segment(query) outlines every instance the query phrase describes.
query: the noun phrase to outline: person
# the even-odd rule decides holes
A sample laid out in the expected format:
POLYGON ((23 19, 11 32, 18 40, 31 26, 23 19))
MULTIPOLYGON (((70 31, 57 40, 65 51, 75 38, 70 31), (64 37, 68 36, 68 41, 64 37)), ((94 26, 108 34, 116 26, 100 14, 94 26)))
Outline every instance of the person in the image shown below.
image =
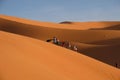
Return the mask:
POLYGON ((64 41, 64 47, 67 48, 68 48, 68 42, 66 41, 64 41))
POLYGON ((68 48, 71 49, 71 45, 69 41, 68 44, 68 48))
POLYGON ((59 39, 57 39, 57 43, 56 44, 60 46, 61 46, 61 43, 59 39))
POLYGON ((115 63, 115 66, 118 67, 118 65, 119 64, 115 63))
POLYGON ((78 48, 75 46, 73 46, 74 51, 78 51, 78 48))
POLYGON ((65 47, 65 42, 63 40, 61 43, 62 48, 63 47, 65 47))
POLYGON ((56 37, 53 37, 53 43, 56 44, 58 43, 56 42, 58 42, 56 37))

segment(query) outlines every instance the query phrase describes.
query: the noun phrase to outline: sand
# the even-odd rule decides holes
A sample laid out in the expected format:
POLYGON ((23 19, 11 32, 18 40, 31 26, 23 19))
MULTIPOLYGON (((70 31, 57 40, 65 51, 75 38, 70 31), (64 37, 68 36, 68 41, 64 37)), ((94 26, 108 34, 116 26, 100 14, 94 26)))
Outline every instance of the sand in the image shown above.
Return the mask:
MULTIPOLYGON (((89 31, 90 27, 83 30, 79 26, 78 21, 77 23, 73 25, 74 21, 72 24, 64 24, 45 22, 41 22, 35 21, 19 18, 9 16, 1 15, 0 16, 0 48, 0 79, 3 80, 82 80, 120 80, 120 70, 118 68, 114 67, 116 62, 120 64, 119 50, 120 44, 119 39, 120 41, 120 31, 118 30, 104 30, 103 27, 98 27, 102 29, 103 30, 90 30, 89 31), (78 47, 79 51, 80 52, 76 52, 50 43, 44 42, 48 39, 53 38, 51 37, 55 36, 61 40, 59 41, 69 41, 72 45, 76 45, 78 47), (78 25, 78 26, 75 27, 75 25, 78 25)), ((118 25, 119 22, 113 22, 115 23, 107 22, 107 26, 118 25)), ((99 22, 96 22, 96 25, 99 25, 99 22)), ((88 22, 85 23, 88 24, 88 22)), ((94 28, 96 28, 95 25, 94 28)))
POLYGON ((0 41, 1 47, 0 45, 0 50, 2 54, 0 54, 0 64, 1 78, 4 80, 47 80, 81 80, 79 79, 88 80, 111 80, 119 80, 120 78, 119 73, 120 75, 120 70, 105 64, 93 59, 64 48, 56 46, 50 43, 42 42, 44 41, 36 40, 31 38, 20 36, 13 34, 7 33, 0 31, 0 41))
POLYGON ((66 20, 65 22, 61 22, 61 24, 67 24, 74 25, 78 26, 81 30, 88 30, 86 29, 93 30, 98 30, 96 29, 101 30, 99 29, 104 30, 102 29, 107 30, 114 30, 112 29, 116 30, 120 30, 120 26, 119 28, 120 24, 120 21, 106 21, 92 22, 71 22, 67 21, 70 23, 66 23, 66 20))

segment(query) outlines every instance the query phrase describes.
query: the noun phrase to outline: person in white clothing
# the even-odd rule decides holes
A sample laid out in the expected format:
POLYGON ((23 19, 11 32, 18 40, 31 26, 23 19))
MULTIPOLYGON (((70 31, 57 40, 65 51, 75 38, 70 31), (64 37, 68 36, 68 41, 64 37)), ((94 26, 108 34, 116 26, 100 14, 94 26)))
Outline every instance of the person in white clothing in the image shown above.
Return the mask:
POLYGON ((57 38, 55 37, 53 37, 53 43, 56 44, 57 44, 57 38))
POLYGON ((78 51, 78 48, 75 46, 73 46, 74 51, 78 51))

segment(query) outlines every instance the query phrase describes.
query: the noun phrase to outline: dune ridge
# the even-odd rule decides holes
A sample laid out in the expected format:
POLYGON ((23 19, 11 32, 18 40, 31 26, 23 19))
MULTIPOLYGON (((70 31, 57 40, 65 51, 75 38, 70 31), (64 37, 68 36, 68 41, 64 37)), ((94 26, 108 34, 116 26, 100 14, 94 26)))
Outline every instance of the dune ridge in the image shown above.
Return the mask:
POLYGON ((39 26, 48 27, 54 28, 67 29, 83 30, 88 30, 93 28, 94 30, 94 28, 98 29, 105 28, 113 26, 120 25, 120 21, 107 21, 101 22, 103 21, 99 22, 69 22, 72 24, 68 24, 64 23, 62 24, 50 22, 43 22, 32 20, 25 19, 23 18, 19 18, 11 16, 4 15, 0 14, 0 18, 3 19, 14 21, 27 24, 39 26))
POLYGON ((120 75, 120 70, 118 69, 103 63, 96 60, 70 50, 54 45, 50 43, 47 43, 43 41, 22 36, 6 32, 0 31, 0 42, 1 46, 0 47, 0 52, 1 50, 2 54, 0 54, 0 63, 1 79, 4 80, 42 80, 81 80, 79 79, 88 80, 119 80, 120 78, 119 73, 120 75))
POLYGON ((13 17, 14 16, 10 17, 12 16, 0 15, 0 17, 2 20, 1 21, 5 20, 4 19, 9 21, 10 20, 11 21, 20 23, 25 24, 37 26, 47 27, 48 29, 48 27, 53 28, 57 28, 64 29, 66 28, 69 29, 67 28, 72 29, 79 29, 79 28, 74 26, 65 24, 66 25, 62 24, 55 23, 49 22, 43 22, 31 20, 21 18, 13 17))

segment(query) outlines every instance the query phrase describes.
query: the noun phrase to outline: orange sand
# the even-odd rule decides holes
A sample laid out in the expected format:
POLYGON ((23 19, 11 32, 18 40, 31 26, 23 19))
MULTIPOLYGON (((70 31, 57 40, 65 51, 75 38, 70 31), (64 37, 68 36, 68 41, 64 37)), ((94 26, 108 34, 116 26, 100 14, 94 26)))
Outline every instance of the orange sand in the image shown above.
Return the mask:
POLYGON ((104 30, 108 27, 117 27, 114 25, 119 25, 120 22, 73 22, 70 24, 61 24, 46 22, 41 22, 23 19, 21 18, 12 17, 10 16, 0 15, 0 47, 0 52, 3 54, 0 54, 0 79, 3 80, 120 80, 120 70, 114 67, 109 66, 112 65, 114 66, 116 61, 119 65, 120 57, 120 49, 119 51, 120 43, 120 31, 118 30, 104 30), (44 42, 48 39, 53 38, 51 37, 55 36, 62 41, 69 41, 72 45, 76 45, 77 46, 80 53, 75 52, 71 50, 48 43, 44 42), (103 30, 88 30, 93 28, 95 29, 98 28, 103 30), (96 59, 89 58, 92 57, 96 59), (95 60, 97 59, 101 61, 99 61, 95 60), (83 56, 86 55, 88 56, 83 56), (89 56, 91 57, 86 57, 89 56), (104 62, 106 63, 101 63, 104 62), (111 65, 106 65, 109 64, 111 65))
POLYGON ((52 44, 26 37, 20 36, 13 34, 7 33, 0 31, 0 42, 1 46, 0 47, 0 52, 3 54, 0 54, 0 64, 1 80, 82 80, 120 80, 120 70, 117 69, 105 64, 98 61, 90 58, 86 56, 79 54, 70 50, 59 47, 52 44))

